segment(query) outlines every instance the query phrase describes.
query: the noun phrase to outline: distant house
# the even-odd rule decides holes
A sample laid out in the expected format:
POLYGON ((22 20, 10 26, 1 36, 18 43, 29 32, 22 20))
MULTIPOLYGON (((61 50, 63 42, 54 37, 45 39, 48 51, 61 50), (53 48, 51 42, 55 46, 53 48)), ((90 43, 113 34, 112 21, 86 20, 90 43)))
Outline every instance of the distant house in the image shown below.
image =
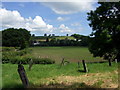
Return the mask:
POLYGON ((39 45, 41 43, 39 41, 35 41, 34 43, 33 41, 33 45, 39 45))
MULTIPOLYGON (((77 41, 77 39, 72 39, 75 41, 77 41)), ((79 40, 79 42, 83 40, 79 39, 78 42, 79 40)))
POLYGON ((82 41, 80 39, 77 41, 82 41))

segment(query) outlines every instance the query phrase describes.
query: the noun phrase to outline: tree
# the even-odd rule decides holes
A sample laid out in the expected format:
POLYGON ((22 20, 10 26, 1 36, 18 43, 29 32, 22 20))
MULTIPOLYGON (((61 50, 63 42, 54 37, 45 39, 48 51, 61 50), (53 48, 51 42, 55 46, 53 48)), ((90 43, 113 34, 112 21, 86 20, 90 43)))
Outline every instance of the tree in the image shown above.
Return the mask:
POLYGON ((44 36, 45 37, 48 35, 45 33, 44 36))
POLYGON ((47 36, 46 41, 47 42, 49 42, 49 38, 47 36))
POLYGON ((22 49, 26 47, 30 44, 30 39, 31 35, 30 32, 25 29, 19 28, 21 29, 8 28, 10 29, 6 29, 2 31, 2 46, 5 46, 12 47, 10 46, 15 47, 20 47, 20 49, 22 49))
POLYGON ((70 36, 73 36, 76 40, 77 42, 80 38, 81 40, 81 35, 77 34, 74 34, 70 36))
POLYGON ((90 40, 90 45, 89 49, 92 54, 96 57, 98 56, 108 60, 112 59, 113 61, 116 58, 119 62, 120 60, 120 43, 119 45, 120 39, 120 22, 119 24, 120 18, 120 2, 99 2, 97 3, 101 5, 94 11, 90 11, 88 14, 88 19, 90 22, 90 27, 92 27, 93 31, 91 35, 92 36, 90 40))
POLYGON ((81 39, 81 43, 80 41, 81 45, 82 46, 88 46, 89 44, 89 36, 83 36, 82 34, 81 39))
POLYGON ((56 36, 54 35, 56 34, 52 34, 52 37, 56 36))
POLYGON ((77 46, 88 46, 89 45, 89 36, 80 35, 80 34, 74 34, 70 36, 73 36, 74 38, 76 38, 77 43, 76 43, 77 46), (80 40, 80 41, 79 40, 80 40), (78 42, 79 41, 79 42, 78 42))

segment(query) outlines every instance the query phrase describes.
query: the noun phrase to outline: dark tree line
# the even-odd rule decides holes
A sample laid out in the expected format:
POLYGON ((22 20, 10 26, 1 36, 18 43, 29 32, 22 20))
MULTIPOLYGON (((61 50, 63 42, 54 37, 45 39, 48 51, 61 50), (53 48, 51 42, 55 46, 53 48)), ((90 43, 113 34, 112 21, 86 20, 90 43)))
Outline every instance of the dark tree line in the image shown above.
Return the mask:
POLYGON ((31 36, 30 32, 25 29, 19 28, 21 29, 10 28, 8 29, 6 29, 2 31, 2 46, 13 47, 20 47, 20 49, 23 49, 30 45, 30 40, 31 36))
POLYGON ((89 38, 90 37, 77 34, 78 36, 80 37, 78 38, 73 36, 75 35, 77 35, 75 34, 71 35, 77 40, 73 40, 72 38, 72 40, 66 37, 65 39, 58 39, 55 37, 48 37, 50 36, 47 37, 40 37, 45 39, 46 38, 46 41, 39 41, 40 44, 36 46, 88 46, 89 44, 89 38))

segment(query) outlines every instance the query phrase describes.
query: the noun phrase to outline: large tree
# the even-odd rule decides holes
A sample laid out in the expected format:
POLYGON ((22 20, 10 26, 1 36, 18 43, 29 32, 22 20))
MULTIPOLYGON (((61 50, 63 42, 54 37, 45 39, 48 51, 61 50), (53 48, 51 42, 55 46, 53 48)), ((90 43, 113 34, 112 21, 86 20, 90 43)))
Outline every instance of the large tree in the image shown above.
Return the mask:
POLYGON ((10 29, 6 29, 2 31, 2 46, 6 46, 10 47, 8 46, 16 47, 20 47, 20 49, 22 49, 26 47, 28 44, 29 46, 30 41, 29 43, 31 35, 30 32, 25 29, 19 28, 21 29, 8 28, 10 29))
POLYGON ((91 35, 92 36, 90 41, 90 45, 89 49, 92 54, 96 57, 97 56, 104 57, 106 59, 114 59, 116 58, 119 62, 120 60, 120 2, 100 2, 97 4, 101 5, 94 11, 90 11, 88 14, 88 19, 90 22, 89 26, 90 25, 92 27, 93 31, 91 35))

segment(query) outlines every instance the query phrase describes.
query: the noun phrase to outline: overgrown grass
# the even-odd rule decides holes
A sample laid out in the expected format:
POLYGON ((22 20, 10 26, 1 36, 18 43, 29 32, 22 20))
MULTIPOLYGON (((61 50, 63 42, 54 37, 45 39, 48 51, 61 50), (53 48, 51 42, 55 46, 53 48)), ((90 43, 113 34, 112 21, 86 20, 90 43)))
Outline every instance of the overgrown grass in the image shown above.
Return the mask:
MULTIPOLYGON (((39 86, 47 83, 50 84, 51 82, 46 78, 52 78, 54 80, 56 77, 61 76, 80 76, 85 74, 87 73, 82 72, 78 72, 78 68, 77 63, 72 63, 68 64, 64 66, 60 67, 60 64, 43 65, 36 65, 35 63, 32 68, 30 72, 28 68, 29 67, 28 65, 24 65, 28 78, 30 82, 31 87, 41 87, 39 86)), ((8 88, 10 88, 18 86, 18 87, 22 87, 20 78, 17 71, 17 65, 15 64, 3 64, 2 67, 2 78, 3 82, 2 80, 3 86, 1 87, 6 88, 10 87, 8 88)), ((90 64, 91 63, 87 64, 87 66, 89 70, 88 74, 93 73, 103 73, 103 77, 104 75, 104 73, 111 72, 115 71, 113 70, 118 70, 118 65, 116 63, 112 63, 112 67, 108 66, 108 63, 98 63, 90 64)), ((117 76, 119 75, 117 75, 113 73, 112 75, 111 73, 111 77, 108 77, 104 76, 109 79, 110 78, 112 78, 115 83, 117 83, 118 78, 117 76)), ((99 76, 95 77, 94 76, 94 75, 89 78, 92 78, 93 76, 93 80, 97 78, 99 78, 99 76)), ((102 81, 101 81, 97 83, 94 85, 96 86, 102 83, 102 81)), ((82 65, 81 63, 80 66, 80 70, 83 70, 82 65)), ((55 81, 53 82, 51 83, 57 83, 59 82, 55 81)))
POLYGON ((31 55, 35 57, 50 58, 54 60, 58 63, 62 61, 62 60, 64 57, 66 61, 67 60, 71 62, 77 62, 83 60, 83 59, 87 61, 88 62, 92 62, 90 61, 94 62, 101 61, 104 59, 97 57, 98 58, 93 57, 91 53, 89 51, 87 47, 32 47, 32 49, 31 47, 32 51, 31 55))
POLYGON ((32 49, 28 48, 24 49, 25 50, 20 50, 13 47, 3 47, 2 50, 2 61, 3 65, 5 63, 20 64, 18 63, 25 64, 30 64, 28 63, 32 60, 33 63, 36 64, 51 64, 55 63, 55 61, 48 58, 43 58, 35 57, 31 55, 30 56, 32 49), (29 57, 28 55, 29 53, 29 57))
POLYGON ((24 63, 25 63, 29 61, 28 59, 33 58, 33 59, 48 58, 54 61, 54 59, 56 63, 60 63, 61 62, 63 58, 68 61, 73 62, 77 62, 83 60, 83 59, 87 61, 85 62, 96 62, 103 61, 103 59, 98 57, 96 58, 92 56, 92 53, 91 55, 87 47, 33 47, 22 50, 18 50, 12 47, 3 47, 2 52, 2 57, 3 63, 8 62, 10 61, 11 63, 11 60, 16 62, 16 60, 19 61, 23 60, 21 61, 24 63))
MULTIPOLYGON (((73 88, 76 87, 76 88, 81 87, 89 87, 86 82, 90 83, 94 81, 94 82, 92 85, 92 87, 100 87, 102 86, 104 82, 115 84, 117 84, 118 76, 116 73, 117 70, 118 72, 118 64, 113 62, 111 68, 106 61, 106 63, 87 63, 88 71, 89 71, 87 74, 79 71, 83 71, 83 67, 81 63, 80 64, 80 68, 78 68, 77 63, 79 61, 83 60, 83 59, 87 61, 85 62, 93 62, 102 61, 102 58, 96 58, 92 57, 92 56, 88 50, 88 48, 82 47, 32 47, 27 50, 32 50, 32 52, 30 51, 32 53, 26 53, 21 56, 22 55, 18 53, 20 51, 17 51, 17 54, 20 57, 25 57, 44 58, 49 58, 55 60, 56 60, 57 63, 48 65, 34 64, 32 67, 30 72, 29 69, 29 65, 24 65, 28 78, 30 82, 30 87, 46 87, 50 85, 50 87, 55 85, 63 87, 73 88), (65 58, 65 61, 69 61, 70 63, 61 66, 60 64, 63 58, 65 58), (70 82, 74 83, 73 84, 69 86, 67 86, 64 84, 70 82), (86 77, 89 76, 90 74, 90 77, 86 77), (94 80, 99 79, 96 81, 94 80), (76 81, 78 82, 75 82, 76 81)), ((2 87, 5 88, 21 88, 23 87, 18 73, 17 70, 18 67, 17 64, 13 64, 7 63, 9 64, 2 64, 2 87)), ((4 50, 8 52, 13 51, 11 52, 16 52, 13 48, 9 50, 10 49, 5 48, 4 50)), ((11 55, 13 55, 12 57, 16 56, 16 54, 12 53, 11 55)))

